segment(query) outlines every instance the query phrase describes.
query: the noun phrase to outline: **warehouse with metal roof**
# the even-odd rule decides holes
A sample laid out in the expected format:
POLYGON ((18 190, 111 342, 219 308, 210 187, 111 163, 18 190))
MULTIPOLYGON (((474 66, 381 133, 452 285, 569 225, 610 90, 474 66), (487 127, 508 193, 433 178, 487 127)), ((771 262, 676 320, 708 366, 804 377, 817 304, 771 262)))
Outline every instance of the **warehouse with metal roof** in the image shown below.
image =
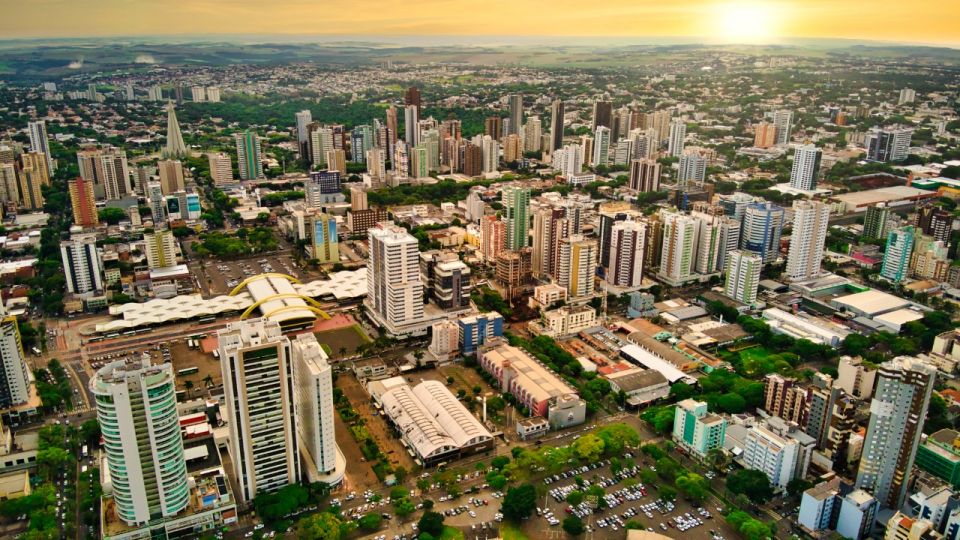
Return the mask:
POLYGON ((432 465, 470 453, 489 450, 493 447, 493 436, 473 414, 440 382, 429 380, 411 387, 402 376, 371 382, 368 386, 368 391, 399 433, 409 453, 423 465, 432 465))

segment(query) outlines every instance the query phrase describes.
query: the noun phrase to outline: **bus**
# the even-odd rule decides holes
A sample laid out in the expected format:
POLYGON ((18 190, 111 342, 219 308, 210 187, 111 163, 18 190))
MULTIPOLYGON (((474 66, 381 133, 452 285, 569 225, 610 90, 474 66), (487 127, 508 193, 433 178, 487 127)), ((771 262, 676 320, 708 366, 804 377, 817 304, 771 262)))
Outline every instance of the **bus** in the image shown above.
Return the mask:
POLYGON ((215 321, 215 317, 213 316, 207 316, 209 317, 205 317, 198 319, 197 323, 206 323, 215 321))
POLYGON ((189 367, 184 369, 178 370, 177 375, 182 377, 183 376, 187 376, 199 373, 199 368, 195 366, 193 367, 189 367))

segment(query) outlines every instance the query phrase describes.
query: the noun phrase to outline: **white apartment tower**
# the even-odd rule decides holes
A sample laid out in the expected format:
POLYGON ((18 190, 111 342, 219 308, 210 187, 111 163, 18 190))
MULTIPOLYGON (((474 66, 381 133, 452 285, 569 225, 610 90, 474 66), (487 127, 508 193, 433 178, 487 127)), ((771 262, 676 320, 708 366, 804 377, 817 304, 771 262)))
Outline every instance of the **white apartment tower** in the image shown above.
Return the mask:
POLYGON ((229 426, 230 444, 229 448, 240 498, 244 501, 251 501, 260 493, 275 491, 300 480, 300 443, 296 426, 297 408, 294 373, 290 340, 282 334, 279 323, 265 319, 230 322, 218 335, 226 410, 225 420, 229 426))
POLYGON ((27 402, 30 398, 30 389, 31 375, 26 363, 16 316, 8 315, 4 307, 0 304, 0 361, 2 369, 0 384, 0 408, 6 408, 27 402))
POLYGON ((775 131, 775 145, 780 146, 784 146, 788 144, 790 140, 792 125, 793 114, 792 111, 786 110, 778 110, 773 113, 773 123, 775 131))
POLYGON ((725 270, 726 278, 724 288, 724 294, 728 297, 741 303, 749 305, 756 301, 761 271, 763 264, 762 257, 755 253, 738 250, 727 252, 725 270))
POLYGON ((674 212, 662 212, 661 217, 663 224, 663 239, 659 272, 658 275, 660 279, 672 286, 677 286, 689 281, 693 275, 693 265, 699 225, 698 220, 693 217, 674 212))
POLYGON ((598 126, 595 131, 594 135, 593 160, 593 166, 606 166, 609 162, 609 152, 611 140, 611 129, 605 126, 598 126))
POLYGON ((794 157, 790 178, 790 185, 793 189, 805 191, 811 191, 816 188, 817 178, 819 171, 822 154, 822 150, 818 148, 813 144, 809 144, 797 147, 794 157))
MULTIPOLYGON (((339 450, 335 439, 332 370, 326 354, 313 333, 302 333, 291 341, 291 351, 296 384, 294 391, 296 402, 296 423, 301 451, 301 458, 310 481, 319 481, 337 470, 339 450)), ((344 461, 341 457, 341 475, 344 461)))
POLYGON ((383 321, 386 325, 395 327, 420 321, 424 316, 423 286, 419 265, 419 250, 418 241, 405 230, 390 222, 378 224, 368 230, 369 246, 369 261, 367 267, 367 296, 365 303, 369 311, 373 312, 376 318, 383 321))
POLYGON ((102 267, 102 260, 96 244, 96 235, 79 235, 65 241, 61 242, 61 252, 63 267, 66 277, 68 292, 78 295, 88 295, 103 290, 102 267))
POLYGON ((830 211, 828 206, 820 202, 805 200, 798 200, 793 203, 794 217, 793 229, 787 258, 786 273, 789 279, 796 281, 806 280, 819 276, 827 232, 830 211))
POLYGON ((683 153, 686 134, 686 125, 682 120, 678 119, 670 123, 669 137, 668 142, 668 154, 673 157, 680 157, 683 153))
POLYGON ((101 368, 90 381, 90 390, 94 394, 112 488, 112 495, 117 516, 128 525, 141 525, 155 519, 173 516, 186 508, 189 502, 189 485, 176 401, 176 390, 174 374, 171 364, 150 365, 149 356, 140 360, 130 359, 115 361, 101 368))

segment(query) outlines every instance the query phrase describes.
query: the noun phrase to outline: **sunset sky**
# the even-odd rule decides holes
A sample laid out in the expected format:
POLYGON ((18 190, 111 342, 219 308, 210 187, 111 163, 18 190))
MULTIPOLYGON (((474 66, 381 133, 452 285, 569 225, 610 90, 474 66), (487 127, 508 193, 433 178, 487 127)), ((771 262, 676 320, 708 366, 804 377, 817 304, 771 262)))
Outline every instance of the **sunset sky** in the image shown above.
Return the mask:
POLYGON ((527 36, 651 36, 703 37, 726 42, 773 42, 785 38, 832 37, 960 46, 960 0, 655 0, 551 0, 543 1, 521 0, 121 0, 0 0, 0 38, 228 34, 442 35, 527 36))

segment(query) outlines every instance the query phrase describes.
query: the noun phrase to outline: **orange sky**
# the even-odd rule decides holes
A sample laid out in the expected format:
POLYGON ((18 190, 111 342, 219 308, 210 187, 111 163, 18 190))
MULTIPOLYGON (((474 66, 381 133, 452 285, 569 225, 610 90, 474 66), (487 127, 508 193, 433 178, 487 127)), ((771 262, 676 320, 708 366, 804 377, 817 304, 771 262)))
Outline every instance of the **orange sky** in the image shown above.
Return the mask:
POLYGON ((0 38, 63 36, 210 34, 260 34, 437 35, 496 35, 657 36, 722 37, 723 41, 773 41, 785 37, 830 37, 960 45, 960 0, 594 0, 261 0, 0 0, 0 38))

